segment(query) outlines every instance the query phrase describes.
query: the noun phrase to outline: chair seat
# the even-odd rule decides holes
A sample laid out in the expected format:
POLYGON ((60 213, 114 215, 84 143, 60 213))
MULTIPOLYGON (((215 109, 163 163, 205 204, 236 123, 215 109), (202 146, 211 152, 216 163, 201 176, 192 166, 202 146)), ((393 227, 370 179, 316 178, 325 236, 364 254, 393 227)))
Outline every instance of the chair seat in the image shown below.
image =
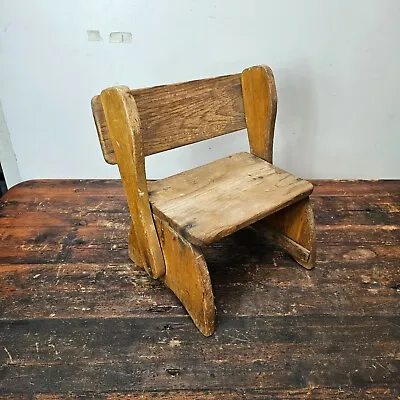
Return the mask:
POLYGON ((251 154, 244 152, 227 157, 197 168, 157 181, 148 182, 149 195, 153 213, 167 222, 191 243, 200 246, 209 244, 265 217, 309 195, 313 188, 312 184, 302 179, 298 178, 251 154))

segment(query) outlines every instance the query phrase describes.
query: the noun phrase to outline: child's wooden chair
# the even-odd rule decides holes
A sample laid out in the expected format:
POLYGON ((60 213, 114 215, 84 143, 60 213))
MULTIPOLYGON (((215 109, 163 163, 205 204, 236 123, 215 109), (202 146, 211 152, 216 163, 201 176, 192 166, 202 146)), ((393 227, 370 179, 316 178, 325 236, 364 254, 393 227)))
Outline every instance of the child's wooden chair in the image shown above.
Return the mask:
POLYGON ((255 66, 245 70, 240 74, 135 90, 120 86, 106 89, 92 99, 92 108, 105 162, 118 165, 132 220, 129 236, 129 256, 138 265, 142 267, 154 278, 161 278, 180 300, 200 331, 207 336, 214 332, 215 320, 215 308, 209 273, 201 248, 214 242, 244 227, 250 226, 288 251, 299 264, 308 269, 312 268, 315 261, 314 220, 309 198, 313 185, 272 165, 272 148, 277 105, 275 82, 271 69, 266 66, 255 66), (239 153, 158 181, 146 181, 144 157, 153 154, 236 131, 247 128, 251 153, 239 153))

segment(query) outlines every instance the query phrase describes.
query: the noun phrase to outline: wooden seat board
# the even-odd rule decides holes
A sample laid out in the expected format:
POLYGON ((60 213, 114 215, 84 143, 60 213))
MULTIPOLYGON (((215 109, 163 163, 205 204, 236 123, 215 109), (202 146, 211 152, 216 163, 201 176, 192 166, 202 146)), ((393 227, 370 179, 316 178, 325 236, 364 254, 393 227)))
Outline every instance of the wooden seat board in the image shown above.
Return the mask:
POLYGON ((286 206, 307 196, 312 192, 312 184, 276 167, 265 161, 251 154, 243 152, 221 159, 200 167, 158 181, 148 182, 149 196, 153 212, 159 217, 165 220, 193 244, 200 246, 209 244, 219 239, 267 216, 286 206))

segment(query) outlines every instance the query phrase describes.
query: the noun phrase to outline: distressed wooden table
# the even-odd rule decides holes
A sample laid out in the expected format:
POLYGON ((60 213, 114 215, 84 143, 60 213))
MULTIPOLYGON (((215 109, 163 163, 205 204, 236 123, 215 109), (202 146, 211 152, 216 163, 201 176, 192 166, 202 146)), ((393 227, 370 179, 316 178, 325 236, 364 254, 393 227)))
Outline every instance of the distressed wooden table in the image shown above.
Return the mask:
POLYGON ((318 263, 311 272, 301 268, 278 248, 268 245, 252 231, 244 230, 210 247, 206 252, 215 293, 218 316, 216 333, 210 338, 202 337, 173 294, 159 282, 152 279, 128 261, 127 246, 129 215, 119 181, 96 180, 92 181, 49 180, 26 182, 12 189, 1 199, 0 226, 0 361, 0 398, 66 399, 85 395, 90 398, 236 399, 247 398, 308 399, 367 398, 398 399, 400 395, 400 251, 399 243, 400 207, 400 181, 317 181, 312 198, 317 221, 318 263))

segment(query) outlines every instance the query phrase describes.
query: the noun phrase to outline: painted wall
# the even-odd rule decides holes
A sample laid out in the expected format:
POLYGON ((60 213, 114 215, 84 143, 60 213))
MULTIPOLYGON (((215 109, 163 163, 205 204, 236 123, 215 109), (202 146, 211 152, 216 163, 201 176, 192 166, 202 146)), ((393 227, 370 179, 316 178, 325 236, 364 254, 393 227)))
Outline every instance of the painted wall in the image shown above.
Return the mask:
MULTIPOLYGON (((0 5, 0 99, 4 113, 1 133, 9 131, 11 140, 1 141, 2 153, 15 151, 17 163, 1 159, 10 185, 31 178, 109 178, 118 176, 117 169, 103 162, 90 111, 90 98, 106 86, 122 84, 135 88, 237 72, 248 66, 261 63, 269 64, 275 72, 278 90, 278 119, 275 144, 275 161, 279 166, 307 178, 400 178, 400 77, 400 2, 396 0, 229 0, 155 0, 149 1, 118 0, 114 1, 98 0, 1 0, 0 5), (109 37, 110 32, 129 32, 122 41, 119 34, 109 37)), ((147 161, 149 177, 162 177, 247 148, 247 140, 244 133, 230 135, 151 157, 147 161)))

